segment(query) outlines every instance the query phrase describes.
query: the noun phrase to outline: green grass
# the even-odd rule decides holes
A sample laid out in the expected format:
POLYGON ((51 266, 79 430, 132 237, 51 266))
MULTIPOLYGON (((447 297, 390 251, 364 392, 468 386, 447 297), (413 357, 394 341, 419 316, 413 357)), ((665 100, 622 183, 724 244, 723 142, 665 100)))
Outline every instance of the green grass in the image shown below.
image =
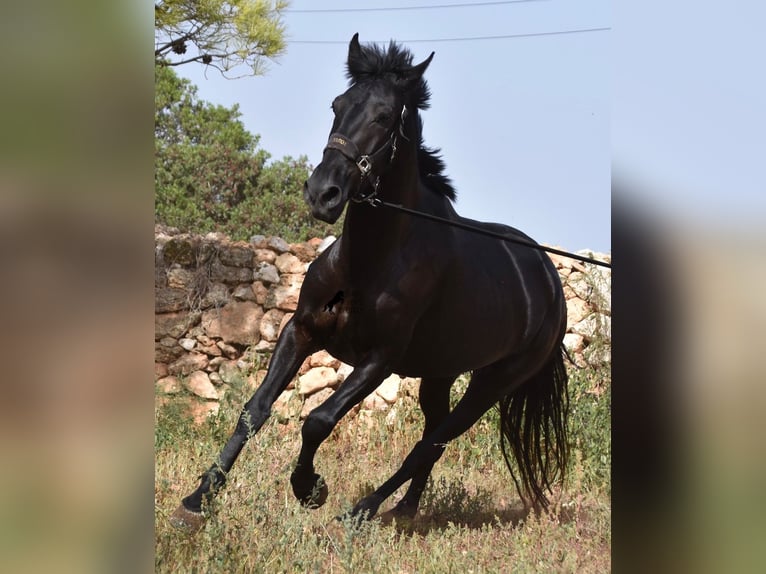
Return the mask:
MULTIPOLYGON (((358 499, 389 478, 421 435, 423 420, 414 398, 402 397, 393 420, 386 421, 385 413, 375 415, 369 420, 343 420, 317 454, 317 468, 331 488, 327 503, 318 510, 305 510, 294 500, 288 479, 300 446, 300 426, 293 421, 282 424, 273 416, 243 450, 224 489, 208 509, 210 517, 201 531, 193 535, 173 529, 168 518, 182 498, 196 487, 198 475, 209 466, 233 428, 245 397, 243 389, 234 389, 215 418, 202 425, 193 425, 173 402, 157 407, 155 437, 155 570, 161 572, 347 572, 352 573, 606 572, 610 571, 610 396, 607 371, 575 370, 570 375, 571 410, 570 430, 574 453, 568 480, 547 514, 524 514, 499 448, 496 412, 490 411, 471 430, 450 445, 435 468, 417 517, 409 524, 393 526, 374 521, 356 529, 333 519, 351 508, 358 499)), ((385 511, 404 493, 402 488, 380 510, 385 511)), ((455 398, 464 388, 464 381, 456 383, 455 398)))

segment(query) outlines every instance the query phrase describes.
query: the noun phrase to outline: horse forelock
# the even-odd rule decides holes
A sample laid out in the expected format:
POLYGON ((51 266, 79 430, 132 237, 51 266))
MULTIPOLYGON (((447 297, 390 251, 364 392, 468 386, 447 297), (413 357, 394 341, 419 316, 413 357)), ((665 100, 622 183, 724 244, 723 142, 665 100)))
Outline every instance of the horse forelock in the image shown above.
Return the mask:
MULTIPOLYGON (((412 67, 413 55, 410 50, 391 41, 386 49, 376 44, 362 45, 360 51, 356 54, 349 54, 346 67, 350 86, 367 81, 386 79, 396 85, 398 79, 403 77, 404 73, 412 67)), ((425 109, 429 107, 430 91, 426 81, 421 77, 414 88, 410 90, 409 94, 412 104, 419 109, 425 109)))

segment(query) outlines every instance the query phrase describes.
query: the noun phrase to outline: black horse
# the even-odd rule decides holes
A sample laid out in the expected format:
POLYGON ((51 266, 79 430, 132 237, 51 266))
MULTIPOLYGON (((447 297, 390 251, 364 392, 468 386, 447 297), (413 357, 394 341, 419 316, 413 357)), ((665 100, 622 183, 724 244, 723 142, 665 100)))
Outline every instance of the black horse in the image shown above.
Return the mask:
POLYGON ((422 378, 418 398, 426 419, 422 437, 392 477, 370 495, 360 500, 350 513, 358 518, 372 518, 383 501, 410 479, 408 490, 392 511, 395 516, 414 516, 430 472, 449 442, 468 430, 492 405, 499 405, 502 452, 523 500, 544 507, 554 480, 563 478, 568 454, 566 430, 568 395, 562 343, 566 322, 566 306, 560 279, 548 256, 537 251, 375 206, 377 198, 531 242, 525 234, 508 226, 465 220, 451 206, 456 194, 435 151, 423 146, 420 110, 428 106, 430 93, 422 76, 434 55, 414 67, 411 53, 392 42, 386 50, 374 45, 361 47, 356 34, 350 42, 347 65, 350 88, 331 103, 336 118, 322 160, 304 186, 304 196, 314 216, 329 223, 337 220, 348 203, 342 236, 308 268, 296 311, 279 338, 265 380, 245 406, 234 433, 211 468, 205 472, 197 489, 183 500, 173 519, 176 524, 201 525, 203 499, 219 490, 244 444, 265 422, 277 397, 286 387, 308 355, 323 348, 355 369, 331 397, 307 416, 302 428, 302 448, 290 480, 295 495, 305 506, 316 507, 326 502, 328 488, 314 467, 314 455, 340 419, 392 373, 422 378), (473 374, 464 395, 450 413, 449 391, 457 376, 470 370, 473 374))

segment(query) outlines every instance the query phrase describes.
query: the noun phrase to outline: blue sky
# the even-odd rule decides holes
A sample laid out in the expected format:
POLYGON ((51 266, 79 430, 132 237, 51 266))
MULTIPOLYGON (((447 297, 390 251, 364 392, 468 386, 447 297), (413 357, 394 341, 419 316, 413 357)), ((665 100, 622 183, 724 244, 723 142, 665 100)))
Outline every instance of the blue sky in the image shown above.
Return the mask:
MULTIPOLYGON (((331 123, 330 101, 347 87, 344 71, 348 40, 358 31, 362 42, 399 40, 412 50, 417 62, 437 52, 426 74, 432 93, 431 108, 423 112, 425 144, 440 148, 458 193, 457 211, 471 218, 506 223, 526 232, 539 241, 572 250, 589 249, 605 252, 611 251, 610 202, 610 30, 489 40, 441 41, 436 40, 606 28, 611 25, 610 3, 606 0, 534 0, 503 5, 415 10, 320 13, 288 12, 284 18, 287 29, 288 50, 263 76, 226 80, 215 70, 189 65, 175 69, 198 86, 200 98, 225 105, 239 104, 247 129, 261 136, 260 145, 275 157, 307 155, 312 165, 318 165, 331 123), (314 44, 305 41, 338 42, 314 44)), ((397 7, 460 3, 454 0, 382 0, 363 4, 347 0, 316 2, 293 0, 289 9, 397 7)))

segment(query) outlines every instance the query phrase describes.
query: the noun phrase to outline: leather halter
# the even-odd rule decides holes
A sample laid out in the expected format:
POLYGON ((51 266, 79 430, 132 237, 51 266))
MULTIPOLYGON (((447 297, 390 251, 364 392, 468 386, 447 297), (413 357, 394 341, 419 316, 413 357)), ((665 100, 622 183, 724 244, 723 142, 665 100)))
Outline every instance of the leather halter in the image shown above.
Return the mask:
POLYGON ((385 167, 391 164, 395 159, 397 148, 397 132, 406 140, 410 140, 404 135, 403 124, 408 112, 407 107, 403 106, 399 123, 392 130, 388 139, 374 151, 368 154, 362 154, 350 137, 338 132, 331 133, 325 149, 333 149, 338 151, 345 157, 354 163, 360 171, 362 181, 367 181, 372 187, 372 191, 367 194, 361 193, 361 186, 358 194, 350 199, 355 202, 368 202, 374 199, 377 194, 381 176, 385 167), (389 152, 388 161, 381 168, 381 161, 389 152))

